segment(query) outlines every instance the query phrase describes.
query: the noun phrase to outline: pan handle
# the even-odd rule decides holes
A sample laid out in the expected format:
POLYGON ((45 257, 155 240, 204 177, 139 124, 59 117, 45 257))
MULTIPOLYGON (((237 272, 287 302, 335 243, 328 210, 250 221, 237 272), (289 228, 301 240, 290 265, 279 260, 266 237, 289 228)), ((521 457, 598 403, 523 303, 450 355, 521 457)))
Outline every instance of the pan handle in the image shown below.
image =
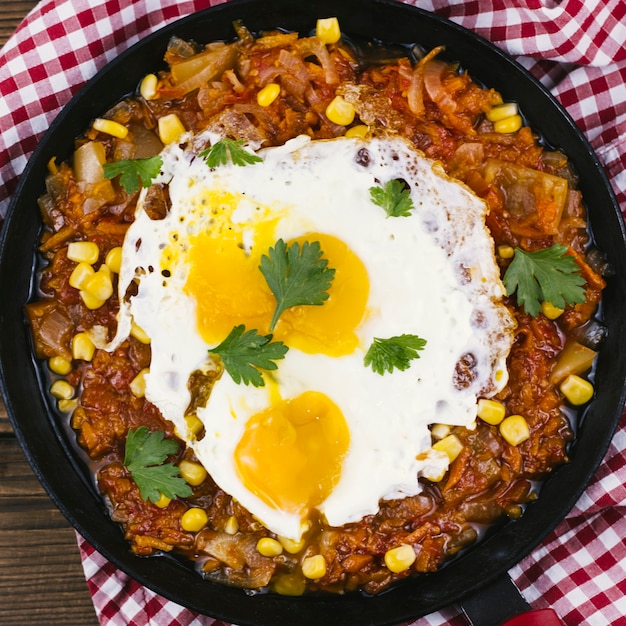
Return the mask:
POLYGON ((563 626, 563 622, 554 610, 550 609, 533 610, 523 597, 508 575, 503 575, 491 584, 481 589, 476 593, 462 601, 460 605, 471 626, 563 626))

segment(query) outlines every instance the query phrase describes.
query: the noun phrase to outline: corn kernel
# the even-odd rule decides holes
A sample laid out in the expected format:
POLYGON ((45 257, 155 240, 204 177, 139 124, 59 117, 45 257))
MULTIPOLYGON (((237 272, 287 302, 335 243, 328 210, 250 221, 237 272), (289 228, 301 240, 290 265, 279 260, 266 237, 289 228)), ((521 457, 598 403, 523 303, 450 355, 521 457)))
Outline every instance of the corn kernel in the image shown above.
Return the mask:
POLYGON ((65 399, 67 400, 73 397, 74 393, 74 389, 67 381, 63 380, 55 380, 50 387, 50 392, 55 398, 60 399, 65 399))
POLYGON ((95 242, 85 241, 80 241, 76 242, 72 242, 68 244, 67 253, 67 258, 78 263, 85 263, 92 265, 97 262, 99 255, 99 247, 95 242))
POLYGON ((49 160, 47 164, 48 172, 52 175, 56 174, 58 172, 58 168, 56 164, 56 156, 52 156, 49 160))
POLYGON ((564 313, 564 309, 554 306, 551 302, 545 301, 541 303, 541 309, 544 316, 551 320, 554 320, 564 313))
POLYGON ((101 118, 98 118, 93 121, 92 126, 97 131, 122 139, 126 137, 128 133, 128 129, 123 125, 115 121, 101 118))
POLYGON ((523 121, 520 115, 515 115, 498 121, 494 123, 494 128, 495 132, 503 134, 507 134, 517 132, 522 126, 523 121))
POLYGON ((58 410, 63 413, 71 413, 78 405, 78 400, 74 398, 70 399, 62 399, 64 398, 58 400, 57 405, 58 410))
POLYGON ((297 541, 286 537, 279 536, 278 539, 281 544, 286 551, 290 554, 295 554, 299 552, 304 548, 305 542, 304 537, 297 541))
POLYGON ((181 518, 181 525, 184 530, 190 532, 196 532, 202 529, 208 523, 208 517, 206 513, 203 509, 194 507, 187 510, 181 518))
POLYGON ((304 559, 302 563, 302 573, 306 578, 314 580, 322 578, 326 573, 326 562, 323 555, 318 554, 304 559))
POLYGON ((113 287, 110 272, 106 264, 86 280, 84 285, 82 291, 86 292, 98 300, 105 301, 113 295, 113 287))
POLYGON ((280 93, 280 86, 275 83, 269 83, 258 92, 257 97, 257 102, 260 106, 265 107, 270 106, 276 99, 280 93))
POLYGON ((488 399, 481 398, 478 402, 477 409, 477 416, 485 422, 492 425, 497 425, 501 423, 505 416, 506 410, 503 404, 497 401, 488 399))
POLYGON ((159 136, 163 144, 170 144, 176 142, 186 130, 177 114, 173 113, 160 118, 158 119, 158 130, 159 136))
POLYGON ((133 322, 132 321, 131 326, 130 335, 142 343, 147 345, 151 343, 151 339, 144 330, 133 322))
POLYGON ((154 504, 158 507, 162 509, 166 508, 170 503, 172 499, 168 497, 161 493, 159 498, 154 504))
POLYGON ((93 310, 100 308, 103 305, 105 301, 98 298, 89 292, 80 289, 79 294, 83 302, 88 309, 93 310))
POLYGON ((416 559, 416 555, 412 546, 407 544, 402 544, 385 552, 384 560, 386 565, 389 570, 395 573, 399 573, 408 570, 416 559))
POLYGON ((443 479, 446 474, 447 469, 440 470, 436 473, 430 473, 426 467, 422 472, 422 477, 434 483, 439 482, 443 479))
POLYGON ((363 124, 359 124, 349 128, 345 133, 345 137, 350 138, 365 138, 365 137, 369 131, 369 127, 363 124))
POLYGON ((138 398, 141 398, 145 396, 146 384, 145 376, 149 373, 149 368, 145 368, 141 370, 129 384, 130 389, 133 395, 138 398))
POLYGON ((498 246, 498 254, 501 258, 505 259, 509 259, 513 257, 515 253, 515 249, 511 246, 507 245, 500 245, 502 246, 498 246))
POLYGON ((316 27, 316 35, 324 44, 333 44, 339 41, 341 37, 341 32, 339 22, 336 17, 332 17, 328 18, 322 18, 317 20, 316 27))
POLYGON ((195 415, 189 415, 185 417, 186 424, 189 431, 192 435, 197 436, 201 432, 204 427, 203 421, 195 415))
POLYGON ((457 457, 463 448, 463 445, 456 435, 451 434, 433 444, 432 448, 440 452, 443 452, 447 454, 450 462, 453 462, 457 457))
POLYGON ((156 74, 147 74, 142 80, 140 86, 140 95, 146 100, 151 100, 155 98, 157 94, 157 90, 158 80, 156 74))
POLYGON ((257 543, 257 551, 262 555, 268 557, 272 557, 280 555, 283 551, 283 547, 280 542, 275 539, 269 537, 265 537, 260 539, 257 543))
POLYGON ((122 257, 122 246, 118 246, 111 249, 107 254, 105 258, 105 264, 113 273, 119 274, 121 269, 122 257))
POLYGON ((237 518, 234 516, 230 516, 226 522, 224 529, 224 533, 225 532, 230 535, 234 535, 238 532, 239 528, 239 524, 237 518))
POLYGON ((354 121, 355 115, 355 110, 352 104, 348 102, 340 96, 336 96, 329 104, 326 110, 326 116, 332 123, 345 126, 349 125, 354 121))
POLYGON ((513 415, 506 418, 499 424, 499 429, 502 436, 511 446, 516 446, 527 440, 530 436, 530 430, 527 422, 523 416, 519 415, 513 415))
POLYGON ((292 573, 288 574, 279 574, 273 577, 272 582, 272 590, 276 593, 282 596, 301 596, 305 591, 306 585, 304 580, 296 574, 292 573))
POLYGON ((486 114, 487 119, 492 122, 496 122, 504 119, 509 118, 518 114, 518 107, 516 103, 504 103, 497 105, 493 106, 486 114))
POLYGON ((201 464, 185 460, 182 460, 178 465, 181 476, 186 480, 186 482, 193 486, 198 486, 207 478, 207 471, 201 464))
POLYGON ((91 361, 95 351, 95 345, 87 333, 83 332, 79 332, 73 337, 72 344, 72 355, 74 359, 78 360, 91 361))
POLYGON ((563 394, 570 403, 577 406, 587 403, 592 397, 594 393, 594 387, 590 382, 574 374, 569 374, 560 385, 560 389, 563 394))
POLYGON ((75 267, 69 277, 69 284, 76 289, 82 290, 88 281, 95 273, 93 267, 89 264, 84 262, 80 262, 75 267))
POLYGON ((72 366, 71 362, 67 359, 63 357, 59 356, 49 358, 48 363, 49 369, 53 372, 60 375, 67 375, 72 370, 72 366))
POLYGON ((431 428, 431 436, 438 440, 442 439, 449 435, 451 430, 451 426, 446 424, 434 424, 431 428))

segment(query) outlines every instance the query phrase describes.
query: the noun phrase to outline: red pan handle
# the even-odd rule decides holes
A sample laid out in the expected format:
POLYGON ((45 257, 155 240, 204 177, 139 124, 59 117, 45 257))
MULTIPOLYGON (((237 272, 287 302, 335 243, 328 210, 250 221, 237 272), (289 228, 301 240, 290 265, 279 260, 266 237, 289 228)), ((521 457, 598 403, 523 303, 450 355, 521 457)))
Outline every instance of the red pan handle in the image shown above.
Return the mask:
POLYGON ((553 609, 539 609, 520 614, 508 620, 501 625, 503 626, 563 626, 564 623, 553 609))

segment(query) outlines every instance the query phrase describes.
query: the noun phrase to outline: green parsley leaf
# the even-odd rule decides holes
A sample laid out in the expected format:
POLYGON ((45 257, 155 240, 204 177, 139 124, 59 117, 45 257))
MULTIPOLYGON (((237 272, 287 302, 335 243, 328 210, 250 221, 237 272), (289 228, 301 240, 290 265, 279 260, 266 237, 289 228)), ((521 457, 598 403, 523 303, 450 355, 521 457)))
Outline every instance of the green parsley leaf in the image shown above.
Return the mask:
POLYGON ((158 175, 163 165, 162 159, 159 155, 151 157, 125 160, 109 163, 105 163, 103 166, 105 178, 112 179, 121 174, 120 183, 128 194, 132 194, 139 189, 139 186, 148 187, 152 184, 153 179, 158 175))
POLYGON ((364 366, 370 366, 374 372, 383 375, 385 371, 391 373, 394 368, 398 369, 402 371, 408 369, 411 360, 419 358, 419 351, 424 349, 426 345, 426 340, 412 334, 404 334, 384 339, 375 337, 364 358, 364 366))
POLYGON ((259 267, 276 299, 277 303, 269 329, 273 331, 280 315, 288 308, 301 305, 322 305, 329 297, 328 291, 334 278, 335 270, 328 267, 328 261, 322 258, 322 251, 319 242, 303 242, 302 246, 297 242, 288 245, 280 238, 273 248, 268 249, 268 255, 263 255, 259 267))
POLYGON ((164 433, 160 431, 151 431, 145 426, 141 426, 135 430, 130 429, 126 438, 124 463, 140 490, 141 496, 145 501, 157 502, 162 494, 169 498, 173 499, 179 496, 186 497, 192 495, 192 490, 188 483, 180 476, 179 468, 171 463, 162 464, 168 456, 177 452, 179 447, 178 443, 172 440, 164 438, 164 433))
POLYGON ((506 271, 503 280, 508 296, 516 292, 518 304, 524 308, 525 312, 535 317, 539 314, 542 302, 549 302, 557 308, 565 308, 566 304, 585 303, 585 280, 580 274, 580 269, 573 257, 567 254, 567 246, 560 244, 555 244, 551 247, 534 252, 526 252, 516 247, 513 260, 506 271))
POLYGON ((262 158, 256 154, 250 152, 244 148, 244 142, 241 140, 233 140, 229 138, 224 138, 198 154, 200 157, 204 158, 207 165, 212 168, 227 164, 229 157, 234 165, 243 166, 256 163, 262 161, 262 158))
POLYGON ((280 341, 272 342, 272 334, 261 336, 255 329, 246 331, 244 325, 238 325, 233 329, 222 343, 208 352, 216 354, 222 359, 224 367, 235 383, 239 384, 242 380, 245 385, 251 384, 256 387, 264 386, 264 381, 260 370, 277 370, 276 360, 283 359, 289 348, 280 341))
POLYGON ((374 186, 369 189, 372 202, 386 210, 387 217, 393 217, 410 216, 414 206, 413 202, 410 196, 410 191, 406 187, 403 181, 393 179, 387 182, 384 187, 380 186, 374 186))

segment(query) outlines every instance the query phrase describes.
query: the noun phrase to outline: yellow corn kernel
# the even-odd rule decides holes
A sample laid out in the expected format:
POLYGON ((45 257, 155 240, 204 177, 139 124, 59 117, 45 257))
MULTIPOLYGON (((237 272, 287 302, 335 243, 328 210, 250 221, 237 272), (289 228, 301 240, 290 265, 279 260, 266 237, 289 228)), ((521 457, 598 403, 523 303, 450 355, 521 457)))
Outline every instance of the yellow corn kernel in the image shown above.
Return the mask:
POLYGON ((431 430, 431 436, 439 441, 449 435, 451 430, 451 426, 444 424, 438 424, 440 423, 432 425, 431 430))
POLYGON ((73 337, 72 344, 72 355, 74 359, 78 360, 91 361, 95 351, 95 345, 87 333, 83 332, 79 332, 73 337))
POLYGON ((92 126, 97 131, 122 139, 126 137, 128 133, 128 129, 123 125, 115 121, 101 118, 98 118, 93 121, 92 126))
POLYGON ((138 398, 141 398, 145 396, 146 384, 145 376, 149 373, 149 368, 145 368, 141 370, 129 384, 130 389, 134 396, 138 398))
POLYGON ((59 399, 63 399, 67 400, 73 397, 74 393, 74 388, 65 380, 58 380, 54 381, 50 387, 50 392, 55 398, 59 399))
POLYGON ((426 467, 422 472, 422 477, 434 483, 439 482, 444 478, 448 469, 440 470, 439 469, 438 473, 430 473, 426 467))
POLYGON ((142 80, 140 84, 140 95, 146 100, 151 100, 155 98, 157 94, 157 90, 158 80, 156 74, 147 74, 142 80))
POLYGON ((78 405, 78 400, 74 398, 72 399, 62 399, 64 398, 58 400, 57 405, 58 410, 63 413, 71 413, 78 405))
POLYGON ((239 528, 239 524, 237 518, 234 516, 230 516, 226 522, 224 529, 224 533, 225 532, 230 535, 234 535, 238 532, 239 528))
POLYGON ((569 374, 560 385, 560 389, 563 394, 570 403, 577 406, 587 403, 592 397, 594 393, 594 387, 590 382, 574 374, 569 374))
POLYGON ((72 366, 71 362, 67 359, 63 357, 59 356, 49 358, 48 363, 49 369, 53 372, 60 375, 67 375, 72 370, 72 366))
POLYGON ((487 119, 492 122, 496 122, 516 115, 519 113, 518 109, 518 105, 515 103, 504 103, 497 105, 493 106, 486 114, 487 119))
POLYGON ((72 242, 68 244, 67 254, 67 258, 78 263, 85 263, 92 265, 97 262, 100 253, 98 245, 96 243, 88 241, 80 241, 76 242, 72 242))
POLYGON ((278 540, 286 551, 291 554, 295 554, 299 552, 304 548, 305 542, 304 537, 297 541, 286 537, 279 536, 278 540))
POLYGON ((477 409, 477 416, 486 423, 493 425, 497 425, 502 422, 506 414, 506 410, 503 404, 497 401, 488 399, 481 398, 478 402, 477 409))
POLYGON ((161 493, 159 498, 154 504, 158 507, 162 509, 166 508, 170 503, 172 499, 168 497, 161 493))
POLYGON ((122 258, 122 246, 118 246, 111 249, 107 254, 105 258, 105 264, 113 273, 119 274, 121 268, 122 258))
POLYGON ((513 415, 506 418, 499 424, 499 429, 502 436, 511 446, 516 446, 527 440, 530 436, 530 430, 527 422, 523 416, 519 415, 513 415))
POLYGON ((186 482, 193 486, 198 486, 205 480, 208 474, 205 468, 201 464, 185 460, 182 460, 178 465, 181 476, 186 480, 186 482))
POLYGON ((551 320, 554 320, 564 313, 564 309, 554 306, 551 302, 545 301, 541 303, 541 309, 544 316, 551 320))
POLYGON ((177 114, 173 113, 160 118, 158 121, 158 130, 159 136, 163 144, 170 144, 176 142, 186 130, 177 114))
POLYGON ((502 246, 498 246, 498 254, 501 258, 505 259, 509 259, 513 257, 515 253, 515 249, 511 246, 507 245, 500 245, 502 246))
POLYGON ((84 285, 82 291, 86 292, 98 300, 105 301, 113 295, 113 286, 111 278, 110 271, 106 265, 105 265, 86 280, 84 285))
POLYGON ((304 580, 300 576, 295 573, 291 573, 287 574, 279 574, 272 577, 272 590, 276 593, 282 596, 300 596, 305 592, 306 584, 304 580))
POLYGON ((76 289, 82 290, 88 281, 95 273, 95 271, 91 265, 85 262, 80 262, 75 267, 69 277, 69 284, 76 289))
POLYGON ((269 537, 265 537, 258 540, 256 548, 258 552, 262 555, 268 557, 272 557, 280 555, 283 551, 283 547, 280 542, 275 539, 269 537))
POLYGON ((304 559, 302 563, 302 573, 306 578, 314 580, 322 578, 326 573, 326 562, 323 555, 318 554, 304 559))
POLYGON ((463 448, 463 445, 456 435, 451 434, 433 444, 432 448, 440 452, 443 452, 447 454, 450 462, 453 462, 457 457, 463 448))
POLYGON ((336 17, 332 17, 328 18, 322 18, 317 20, 316 27, 316 35, 324 44, 332 44, 338 42, 341 37, 341 32, 339 22, 336 17))
POLYGON ((365 138, 365 137, 369 131, 369 127, 363 124, 359 124, 348 129, 345 134, 345 137, 350 138, 365 138))
POLYGON ((53 175, 57 173, 58 172, 58 168, 56 162, 56 156, 52 156, 49 160, 47 164, 48 172, 53 175))
POLYGON ((389 570, 395 573, 399 573, 405 571, 410 568, 416 559, 416 555, 412 546, 407 544, 402 544, 385 552, 384 560, 386 565, 389 570))
POLYGON ((203 509, 194 507, 187 510, 181 518, 181 525, 184 530, 190 532, 196 532, 202 529, 208 523, 208 517, 206 513, 203 509))
POLYGON ((280 93, 280 86, 275 83, 270 83, 263 87, 257 94, 257 102, 260 106, 265 107, 270 106, 276 99, 280 93))
POLYGON ((133 322, 132 321, 131 326, 130 335, 142 343, 147 345, 151 343, 151 340, 144 330, 133 322))
POLYGON ((352 104, 348 102, 340 96, 336 96, 329 104, 326 110, 326 116, 332 123, 345 126, 349 125, 354 121, 355 115, 355 110, 352 104))
POLYGON ((204 427, 202 420, 195 415, 189 415, 185 417, 185 421, 187 425, 189 431, 192 435, 197 436, 201 432, 204 427))
POLYGON ((103 305, 105 301, 98 298, 89 292, 80 289, 79 293, 82 300, 86 307, 91 310, 94 310, 99 308, 103 305))
POLYGON ((496 133, 506 134, 513 133, 519 130, 522 126, 523 121, 520 115, 516 115, 494 122, 494 129, 496 133))

